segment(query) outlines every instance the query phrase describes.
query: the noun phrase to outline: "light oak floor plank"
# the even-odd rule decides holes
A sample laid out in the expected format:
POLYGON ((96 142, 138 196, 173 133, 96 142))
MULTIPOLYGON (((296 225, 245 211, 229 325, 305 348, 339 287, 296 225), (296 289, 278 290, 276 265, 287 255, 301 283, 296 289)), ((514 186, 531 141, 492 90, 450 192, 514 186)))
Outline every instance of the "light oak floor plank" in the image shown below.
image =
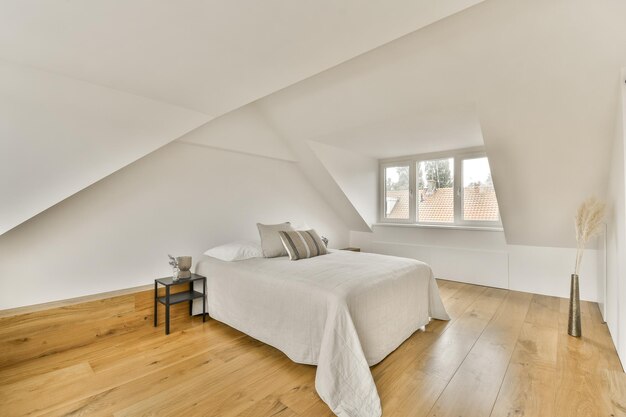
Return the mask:
POLYGON ((430 413, 430 417, 455 417, 461 415, 465 417, 489 417, 507 368, 529 307, 532 295, 527 293, 509 292, 504 300, 451 379, 430 413), (467 387, 472 387, 472 395, 467 395, 467 387))
POLYGON ((559 307, 559 298, 535 295, 532 300, 518 339, 491 415, 493 417, 509 417, 516 416, 537 417, 550 416, 554 415, 554 407, 557 354, 559 307))

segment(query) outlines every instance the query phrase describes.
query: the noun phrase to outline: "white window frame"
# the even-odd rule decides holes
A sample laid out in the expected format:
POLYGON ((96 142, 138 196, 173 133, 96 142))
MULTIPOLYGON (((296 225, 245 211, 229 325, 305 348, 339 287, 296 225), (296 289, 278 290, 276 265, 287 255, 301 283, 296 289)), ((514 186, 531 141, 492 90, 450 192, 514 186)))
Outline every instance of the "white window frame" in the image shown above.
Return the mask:
POLYGON ((502 228, 501 218, 499 213, 499 221, 493 221, 463 220, 463 213, 464 190, 463 183, 463 160, 487 157, 485 150, 481 147, 475 147, 456 150, 414 155, 405 157, 384 159, 379 161, 379 222, 384 223, 394 223, 446 228, 453 227, 502 228), (454 171, 453 175, 454 187, 454 223, 434 222, 419 222, 417 214, 418 207, 417 202, 418 193, 416 189, 417 185, 417 166, 421 161, 454 158, 454 171), (410 199, 408 219, 392 219, 386 217, 385 208, 386 190, 385 171, 387 167, 409 165, 409 193, 410 199))
POLYGON ((414 194, 416 178, 415 177, 415 167, 410 159, 395 159, 388 163, 380 163, 380 178, 382 186, 380 189, 381 191, 381 195, 379 199, 379 217, 383 223, 404 223, 408 224, 415 223, 415 203, 414 194), (386 198, 386 168, 392 167, 396 167, 399 166, 409 166, 409 219, 403 219, 387 218, 385 210, 386 198))
MULTIPOLYGON (((419 216, 418 212, 419 210, 419 206, 417 203, 417 198, 419 194, 415 188, 416 195, 415 199, 415 224, 431 226, 443 226, 441 227, 458 225, 456 222, 458 209, 457 204, 457 200, 456 195, 453 201, 454 203, 454 217, 453 222, 430 222, 418 221, 419 216)), ((417 174, 417 168, 418 164, 425 161, 438 160, 453 158, 454 161, 453 166, 453 181, 454 191, 456 194, 457 190, 456 186, 457 182, 456 163, 456 158, 448 154, 442 156, 428 157, 426 158, 422 157, 414 160, 415 172, 415 177, 417 174)), ((418 186, 416 182, 415 187, 418 186)))

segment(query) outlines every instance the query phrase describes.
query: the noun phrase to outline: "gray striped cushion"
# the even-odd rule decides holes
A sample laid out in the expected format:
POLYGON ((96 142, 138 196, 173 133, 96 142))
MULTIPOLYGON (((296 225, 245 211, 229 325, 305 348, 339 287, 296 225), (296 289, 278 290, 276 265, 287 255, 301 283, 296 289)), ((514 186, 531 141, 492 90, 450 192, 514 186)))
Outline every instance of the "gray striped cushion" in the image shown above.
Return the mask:
POLYGON ((328 252, 324 243, 315 231, 316 230, 308 230, 304 231, 279 231, 280 238, 291 260, 298 260, 327 254, 328 252))

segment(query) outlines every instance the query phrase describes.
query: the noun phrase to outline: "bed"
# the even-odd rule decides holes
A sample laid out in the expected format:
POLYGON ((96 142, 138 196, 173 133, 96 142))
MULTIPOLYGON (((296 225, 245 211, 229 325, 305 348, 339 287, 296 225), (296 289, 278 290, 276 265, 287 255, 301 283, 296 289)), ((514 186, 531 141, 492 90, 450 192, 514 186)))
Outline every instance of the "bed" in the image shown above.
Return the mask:
POLYGON ((449 320, 430 267, 425 263, 410 259, 374 254, 345 251, 332 251, 327 255, 291 262, 288 257, 268 258, 256 258, 235 262, 226 262, 205 256, 196 264, 196 272, 207 277, 208 297, 208 311, 211 317, 247 334, 282 351, 294 362, 317 366, 315 387, 322 400, 340 417, 377 417, 382 414, 380 401, 369 367, 381 361, 417 330, 428 323, 430 319, 449 320))

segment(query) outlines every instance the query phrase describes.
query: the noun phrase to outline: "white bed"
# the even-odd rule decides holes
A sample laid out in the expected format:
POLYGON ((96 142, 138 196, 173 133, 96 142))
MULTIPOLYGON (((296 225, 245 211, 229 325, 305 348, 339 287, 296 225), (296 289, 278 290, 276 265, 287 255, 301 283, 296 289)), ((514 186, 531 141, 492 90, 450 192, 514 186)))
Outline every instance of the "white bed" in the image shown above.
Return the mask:
POLYGON ((381 405, 369 367, 381 361, 419 328, 427 324, 430 318, 445 320, 449 319, 441 300, 436 282, 428 265, 415 260, 382 255, 344 251, 333 251, 327 255, 291 262, 287 257, 250 259, 236 262, 226 262, 205 256, 196 264, 196 273, 207 276, 208 298, 208 311, 210 316, 284 352, 293 362, 317 365, 316 390, 337 416, 364 417, 377 417, 381 415, 381 405))

